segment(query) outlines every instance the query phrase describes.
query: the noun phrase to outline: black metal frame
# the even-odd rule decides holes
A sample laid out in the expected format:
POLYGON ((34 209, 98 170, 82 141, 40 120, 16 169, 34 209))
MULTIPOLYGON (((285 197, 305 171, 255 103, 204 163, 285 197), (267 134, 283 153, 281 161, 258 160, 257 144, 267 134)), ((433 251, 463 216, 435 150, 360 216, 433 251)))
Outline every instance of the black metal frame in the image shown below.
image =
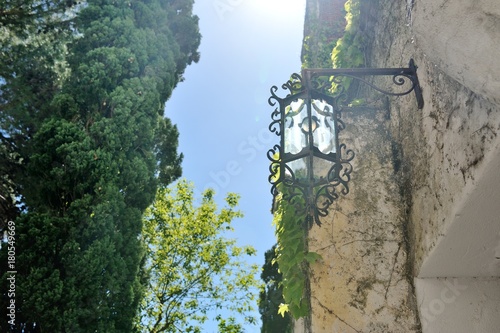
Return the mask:
POLYGON ((354 151, 339 143, 338 133, 346 128, 341 118, 341 112, 347 105, 347 93, 344 85, 345 79, 355 80, 365 84, 383 94, 393 96, 401 96, 409 94, 414 90, 419 110, 423 107, 423 99, 413 59, 411 59, 408 68, 379 68, 331 69, 302 69, 302 75, 294 74, 281 88, 290 92, 282 99, 276 95, 278 88, 274 86, 270 88, 271 96, 268 101, 271 106, 276 107, 271 116, 272 121, 269 127, 270 131, 281 137, 280 145, 276 145, 266 153, 271 163, 269 181, 272 185, 271 192, 275 198, 281 192, 284 199, 294 205, 298 214, 305 214, 309 228, 315 222, 320 225, 320 218, 328 215, 329 206, 342 195, 348 194, 352 168, 351 162, 355 155, 354 151), (302 99, 307 107, 307 123, 308 129, 302 130, 306 137, 306 146, 296 153, 285 152, 285 123, 292 115, 287 107, 302 99), (325 101, 329 106, 328 111, 315 108, 315 112, 319 112, 323 116, 331 119, 335 129, 335 147, 334 152, 324 153, 314 144, 312 127, 313 122, 312 109, 316 100, 325 101), (373 76, 391 76, 393 84, 403 89, 399 92, 384 90, 364 78, 373 76), (313 160, 318 159, 329 161, 331 165, 324 177, 315 178, 313 160), (302 178, 298 178, 288 163, 304 158, 307 162, 306 175, 302 178), (335 87, 332 92, 332 82, 335 87))

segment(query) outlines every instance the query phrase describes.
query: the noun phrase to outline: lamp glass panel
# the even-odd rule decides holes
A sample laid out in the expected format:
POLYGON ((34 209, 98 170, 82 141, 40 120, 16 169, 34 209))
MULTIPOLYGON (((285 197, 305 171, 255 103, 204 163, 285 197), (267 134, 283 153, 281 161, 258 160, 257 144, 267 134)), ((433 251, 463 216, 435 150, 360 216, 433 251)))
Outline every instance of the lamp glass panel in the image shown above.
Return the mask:
POLYGON ((315 185, 326 184, 327 182, 327 178, 328 174, 331 169, 335 164, 335 162, 331 161, 321 158, 317 157, 313 157, 312 166, 312 181, 313 181, 315 185))
POLYGON ((304 119, 307 119, 307 108, 304 99, 298 99, 293 101, 285 108, 284 129, 284 153, 298 154, 303 148, 307 147, 307 136, 301 128, 301 124, 303 123, 304 119))
POLYGON ((285 178, 290 178, 297 182, 303 182, 308 179, 308 175, 307 170, 309 164, 309 157, 303 157, 305 158, 300 158, 286 163, 285 174, 285 178))
POLYGON ((323 154, 336 153, 336 145, 335 138, 336 140, 333 106, 323 100, 315 99, 311 99, 311 114, 313 119, 317 119, 317 127, 313 133, 313 138, 314 144, 323 154))
POLYGON ((334 165, 334 162, 317 157, 306 156, 286 163, 285 173, 285 177, 291 179, 300 184, 305 184, 313 186, 319 185, 327 183, 327 177, 329 172, 334 165), (308 169, 312 167, 312 171, 308 169))

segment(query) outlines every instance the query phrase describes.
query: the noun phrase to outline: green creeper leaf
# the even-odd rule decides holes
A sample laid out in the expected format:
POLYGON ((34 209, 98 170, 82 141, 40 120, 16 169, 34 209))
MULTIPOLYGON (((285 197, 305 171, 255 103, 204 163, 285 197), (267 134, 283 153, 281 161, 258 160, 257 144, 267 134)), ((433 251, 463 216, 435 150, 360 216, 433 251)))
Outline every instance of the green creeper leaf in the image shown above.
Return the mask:
POLYGON ((313 263, 321 259, 323 257, 317 253, 313 252, 309 252, 305 255, 304 259, 309 263, 313 263))

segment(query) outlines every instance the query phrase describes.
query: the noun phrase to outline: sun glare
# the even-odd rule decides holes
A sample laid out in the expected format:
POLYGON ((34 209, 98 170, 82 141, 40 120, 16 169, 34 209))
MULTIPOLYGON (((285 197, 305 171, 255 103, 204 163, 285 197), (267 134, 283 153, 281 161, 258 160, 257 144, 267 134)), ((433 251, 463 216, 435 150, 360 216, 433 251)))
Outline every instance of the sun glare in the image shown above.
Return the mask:
POLYGON ((248 0, 248 5, 252 8, 262 13, 264 12, 273 16, 277 18, 287 17, 291 16, 303 19, 305 8, 305 0, 248 0))

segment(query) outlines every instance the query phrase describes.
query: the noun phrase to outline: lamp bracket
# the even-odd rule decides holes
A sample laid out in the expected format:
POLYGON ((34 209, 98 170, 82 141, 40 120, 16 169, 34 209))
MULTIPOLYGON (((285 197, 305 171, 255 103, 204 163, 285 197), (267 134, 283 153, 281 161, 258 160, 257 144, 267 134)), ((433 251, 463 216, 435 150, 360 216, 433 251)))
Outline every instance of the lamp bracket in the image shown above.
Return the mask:
POLYGON ((266 153, 271 163, 269 181, 272 185, 271 192, 274 197, 273 209, 275 209, 277 196, 281 193, 286 201, 295 206, 297 214, 304 214, 310 228, 314 223, 321 225, 320 218, 327 216, 330 205, 342 195, 348 195, 352 169, 351 162, 356 154, 338 141, 338 133, 345 129, 345 124, 341 117, 341 112, 348 102, 346 87, 353 81, 358 81, 385 95, 394 96, 403 96, 414 92, 419 110, 424 107, 422 92, 417 75, 417 67, 411 58, 408 68, 359 68, 337 69, 303 69, 301 74, 292 74, 291 79, 281 86, 289 92, 285 97, 276 96, 277 86, 271 86, 269 104, 275 108, 271 115, 272 120, 269 126, 270 131, 280 137, 280 145, 276 145, 266 153), (319 152, 319 142, 314 142, 313 127, 301 128, 306 144, 301 148, 293 152, 286 150, 285 132, 294 124, 293 117, 306 110, 303 117, 307 116, 307 122, 300 122, 306 126, 319 125, 315 115, 329 118, 329 127, 333 128, 331 136, 332 150, 328 152, 319 152), (382 87, 368 78, 376 76, 389 76, 395 88, 391 89, 382 87), (325 174, 319 177, 315 174, 319 170, 315 164, 320 160, 324 160, 330 163, 325 174), (290 166, 300 159, 304 159, 304 168, 299 173, 290 166), (322 110, 314 104, 323 99, 327 105, 327 110, 322 110), (294 111, 292 107, 299 100, 300 108, 294 111))
MULTIPOLYGON (((302 72, 303 85, 309 89, 312 87, 316 90, 323 90, 327 87, 319 85, 318 77, 330 77, 333 83, 341 83, 341 78, 349 78, 363 83, 383 94, 391 96, 403 96, 409 94, 414 91, 417 102, 418 109, 422 109, 424 105, 422 93, 417 74, 417 67, 412 59, 410 59, 408 67, 404 68, 374 68, 320 69, 303 69, 302 72), (403 91, 397 92, 381 88, 365 78, 374 76, 390 76, 394 85, 401 87, 405 86, 408 79, 410 83, 403 91), (316 83, 316 87, 312 86, 316 83)), ((328 85, 328 90, 332 87, 328 85)))

